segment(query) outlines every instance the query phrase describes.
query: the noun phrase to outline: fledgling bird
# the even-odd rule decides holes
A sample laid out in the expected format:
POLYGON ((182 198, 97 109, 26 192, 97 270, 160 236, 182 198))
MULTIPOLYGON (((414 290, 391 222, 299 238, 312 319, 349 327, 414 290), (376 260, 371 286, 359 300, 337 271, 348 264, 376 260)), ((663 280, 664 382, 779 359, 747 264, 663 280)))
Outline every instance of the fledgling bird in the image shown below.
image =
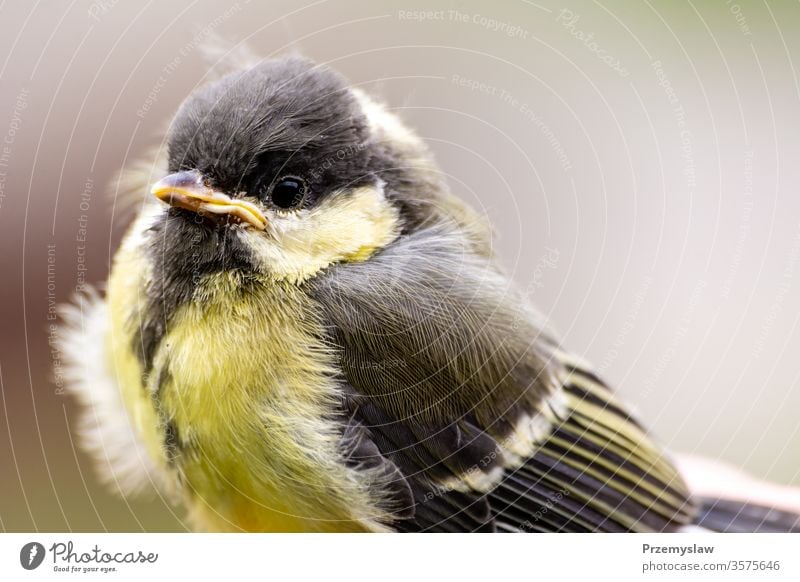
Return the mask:
POLYGON ((796 515, 738 501, 693 498, 672 462, 585 362, 564 350, 499 267, 491 250, 489 230, 480 216, 450 193, 425 144, 393 114, 329 69, 297 56, 263 62, 203 87, 182 104, 168 133, 168 166, 116 253, 105 299, 94 293, 65 315, 72 328, 61 337, 73 391, 86 406, 82 426, 85 445, 107 472, 107 479, 125 493, 152 482, 184 504, 196 529, 219 531, 677 531, 693 525, 735 531, 800 529, 796 515))

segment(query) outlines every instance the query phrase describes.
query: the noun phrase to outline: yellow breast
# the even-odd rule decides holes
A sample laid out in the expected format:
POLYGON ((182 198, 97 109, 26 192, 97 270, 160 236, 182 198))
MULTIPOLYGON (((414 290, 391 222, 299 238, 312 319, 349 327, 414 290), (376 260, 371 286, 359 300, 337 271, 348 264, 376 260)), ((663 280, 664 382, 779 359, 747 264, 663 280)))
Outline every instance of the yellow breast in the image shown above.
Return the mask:
POLYGON ((310 300, 296 285, 258 279, 232 271, 207 276, 199 282, 192 300, 179 307, 170 318, 168 328, 155 353, 152 371, 145 379, 132 347, 148 269, 133 251, 124 249, 109 282, 109 300, 112 316, 111 350, 124 397, 139 431, 162 470, 172 475, 175 488, 190 508, 190 516, 201 529, 229 531, 353 531, 381 529, 375 520, 378 516, 355 472, 346 467, 339 451, 337 429, 332 418, 337 396, 331 352, 322 340, 323 333, 310 300))

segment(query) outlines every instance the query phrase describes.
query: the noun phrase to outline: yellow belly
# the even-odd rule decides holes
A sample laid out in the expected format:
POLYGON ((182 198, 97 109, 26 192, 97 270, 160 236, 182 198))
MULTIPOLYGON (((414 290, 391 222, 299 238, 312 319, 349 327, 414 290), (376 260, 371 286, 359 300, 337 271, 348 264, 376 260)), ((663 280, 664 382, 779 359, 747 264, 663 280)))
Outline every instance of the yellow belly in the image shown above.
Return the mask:
POLYGON ((339 452, 337 428, 329 419, 337 397, 330 351, 319 342, 323 332, 307 299, 297 287, 267 282, 245 290, 235 271, 209 276, 199 284, 194 299, 179 308, 169 322, 168 330, 155 353, 153 369, 145 381, 132 348, 145 271, 130 268, 135 261, 121 259, 126 269, 114 269, 108 286, 112 318, 111 351, 126 403, 148 449, 189 509, 189 517, 199 529, 221 531, 359 531, 383 529, 375 519, 380 517, 354 471, 346 467, 339 452), (165 442, 166 422, 170 422, 178 445, 172 461, 165 442))

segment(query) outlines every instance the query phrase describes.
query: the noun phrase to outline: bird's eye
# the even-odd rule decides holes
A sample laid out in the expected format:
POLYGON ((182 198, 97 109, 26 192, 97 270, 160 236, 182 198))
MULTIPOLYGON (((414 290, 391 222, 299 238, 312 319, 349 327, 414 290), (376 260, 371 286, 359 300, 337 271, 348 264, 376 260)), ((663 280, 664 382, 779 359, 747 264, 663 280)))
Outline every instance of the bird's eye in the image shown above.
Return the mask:
POLYGON ((305 199, 307 192, 307 188, 305 183, 301 178, 291 177, 284 177, 278 180, 273 187, 270 195, 270 199, 273 205, 281 209, 291 209, 299 207, 305 199))

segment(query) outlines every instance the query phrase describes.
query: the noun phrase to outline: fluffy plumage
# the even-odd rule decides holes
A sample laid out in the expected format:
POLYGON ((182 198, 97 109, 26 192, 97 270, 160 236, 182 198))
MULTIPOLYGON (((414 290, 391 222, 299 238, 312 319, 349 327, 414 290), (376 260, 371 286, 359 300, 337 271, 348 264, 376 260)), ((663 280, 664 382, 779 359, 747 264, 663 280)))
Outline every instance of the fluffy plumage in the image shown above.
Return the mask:
POLYGON ((300 58, 266 62, 218 80, 186 100, 170 129, 168 172, 195 171, 230 204, 244 200, 264 214, 264 231, 220 213, 204 216, 182 208, 147 203, 116 255, 105 302, 93 297, 89 321, 72 312, 62 346, 72 363, 72 388, 86 406, 86 446, 121 487, 132 488, 149 478, 182 500, 198 529, 310 531, 673 531, 697 520, 718 524, 721 512, 712 508, 700 514, 672 463, 586 364, 564 351, 494 261, 488 228, 476 213, 450 194, 425 146, 391 114, 329 70, 300 58), (288 210, 274 201, 274 187, 287 176, 302 185, 303 198, 288 210), (98 382, 82 372, 108 370, 98 382))

